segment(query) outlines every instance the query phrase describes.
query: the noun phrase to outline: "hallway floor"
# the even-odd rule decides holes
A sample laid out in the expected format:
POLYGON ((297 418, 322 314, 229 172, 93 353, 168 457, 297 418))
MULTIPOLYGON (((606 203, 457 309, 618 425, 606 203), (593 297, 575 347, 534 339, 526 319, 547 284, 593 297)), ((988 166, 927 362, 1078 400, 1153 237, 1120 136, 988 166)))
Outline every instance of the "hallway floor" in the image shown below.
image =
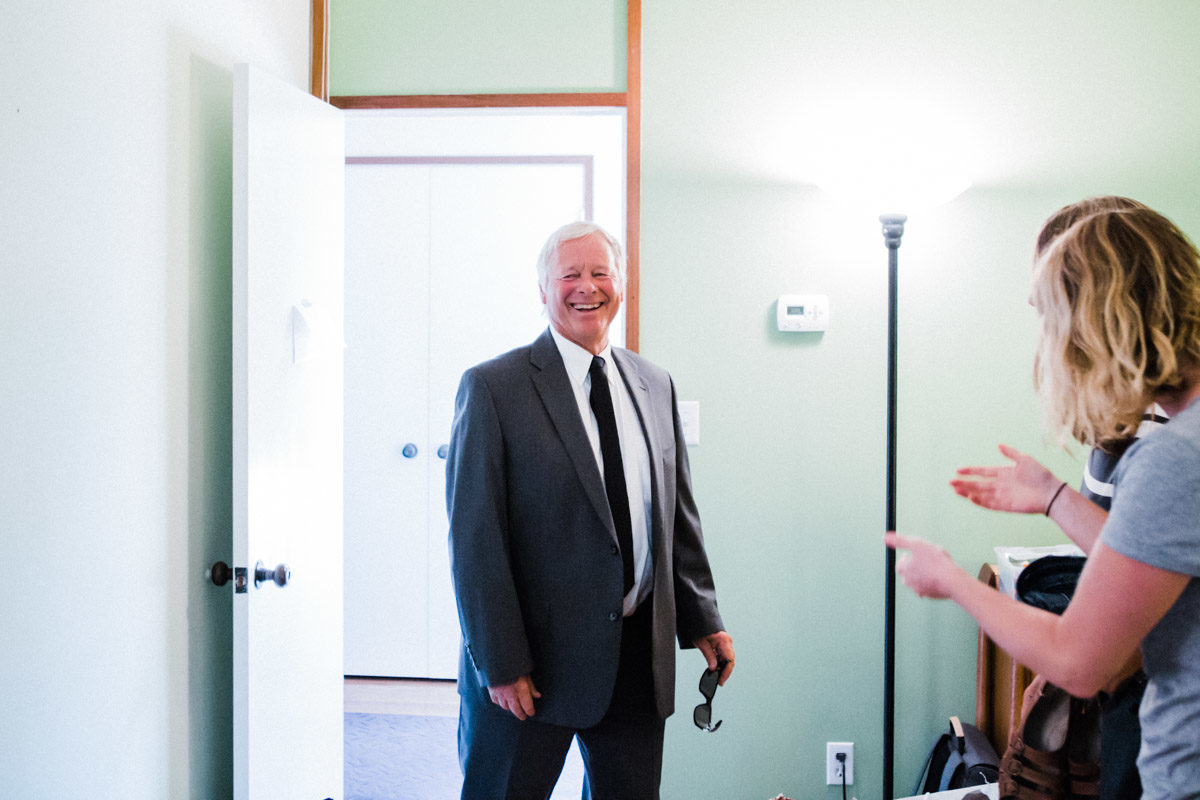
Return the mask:
MULTIPOLYGON (((344 685, 345 751, 345 800, 457 800, 461 779, 457 759, 457 735, 458 696, 456 682, 400 679, 347 678, 344 685)), ((577 749, 573 745, 551 800, 575 800, 582 795, 583 768, 577 749)))

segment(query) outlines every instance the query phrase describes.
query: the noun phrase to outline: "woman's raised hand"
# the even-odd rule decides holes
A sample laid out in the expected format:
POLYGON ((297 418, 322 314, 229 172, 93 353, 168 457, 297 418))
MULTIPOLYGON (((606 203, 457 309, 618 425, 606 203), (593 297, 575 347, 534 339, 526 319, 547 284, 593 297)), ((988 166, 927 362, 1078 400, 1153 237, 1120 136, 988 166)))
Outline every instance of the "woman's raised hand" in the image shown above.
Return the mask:
POLYGON ((1001 453, 1014 463, 1010 466, 971 466, 959 468, 956 475, 969 477, 950 480, 950 485, 957 494, 984 508, 1015 513, 1044 513, 1050 500, 1062 483, 1055 475, 1033 458, 1002 443, 999 447, 1001 453))

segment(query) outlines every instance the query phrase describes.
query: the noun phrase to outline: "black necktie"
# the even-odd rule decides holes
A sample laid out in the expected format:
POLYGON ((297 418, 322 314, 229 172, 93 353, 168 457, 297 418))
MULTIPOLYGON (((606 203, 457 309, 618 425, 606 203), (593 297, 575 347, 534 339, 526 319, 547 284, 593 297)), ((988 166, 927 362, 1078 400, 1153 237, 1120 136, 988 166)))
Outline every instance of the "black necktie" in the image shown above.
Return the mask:
POLYGON ((625 476, 616 421, 603 358, 595 355, 590 366, 591 389, 589 400, 597 421, 602 454, 605 488, 616 530, 622 561, 624 594, 628 594, 634 583, 632 528, 625 476))

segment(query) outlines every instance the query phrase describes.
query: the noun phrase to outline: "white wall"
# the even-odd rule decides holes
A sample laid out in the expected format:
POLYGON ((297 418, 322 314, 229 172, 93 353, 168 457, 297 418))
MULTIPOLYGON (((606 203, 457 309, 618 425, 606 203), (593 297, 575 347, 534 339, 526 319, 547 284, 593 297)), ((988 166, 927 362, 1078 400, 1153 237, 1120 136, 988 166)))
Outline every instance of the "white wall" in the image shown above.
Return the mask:
POLYGON ((0 562, 6 571, 0 594, 0 795, 26 798, 218 798, 231 793, 229 594, 202 582, 205 565, 229 557, 230 139, 233 62, 251 60, 299 87, 308 85, 309 0, 174 1, 9 0, 0 32, 0 299, 0 562))

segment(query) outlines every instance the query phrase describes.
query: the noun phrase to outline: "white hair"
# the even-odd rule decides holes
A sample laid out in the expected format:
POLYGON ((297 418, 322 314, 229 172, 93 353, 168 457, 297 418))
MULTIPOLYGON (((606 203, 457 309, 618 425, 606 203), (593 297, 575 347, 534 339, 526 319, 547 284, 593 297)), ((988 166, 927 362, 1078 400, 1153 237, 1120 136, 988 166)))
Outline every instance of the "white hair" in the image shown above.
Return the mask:
POLYGON ((617 271, 619 284, 623 294, 626 281, 626 265, 623 250, 619 241, 602 227, 594 223, 585 221, 578 221, 564 225, 552 233, 545 242, 537 261, 538 284, 543 293, 548 289, 550 271, 556 264, 560 245, 565 242, 586 237, 593 234, 599 234, 607 244, 617 271))

